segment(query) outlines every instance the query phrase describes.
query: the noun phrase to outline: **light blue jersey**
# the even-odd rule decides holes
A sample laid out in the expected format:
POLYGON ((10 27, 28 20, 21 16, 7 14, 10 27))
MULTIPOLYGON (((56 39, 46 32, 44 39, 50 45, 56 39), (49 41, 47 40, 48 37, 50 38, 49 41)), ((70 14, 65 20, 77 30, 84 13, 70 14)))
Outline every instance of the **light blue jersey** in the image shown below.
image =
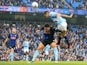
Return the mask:
POLYGON ((27 41, 24 41, 23 44, 24 49, 25 48, 29 48, 29 43, 31 42, 27 41))
POLYGON ((57 21, 56 24, 59 25, 63 22, 66 22, 66 19, 60 16, 59 20, 56 15, 58 14, 55 12, 50 12, 50 17, 53 21, 57 21))

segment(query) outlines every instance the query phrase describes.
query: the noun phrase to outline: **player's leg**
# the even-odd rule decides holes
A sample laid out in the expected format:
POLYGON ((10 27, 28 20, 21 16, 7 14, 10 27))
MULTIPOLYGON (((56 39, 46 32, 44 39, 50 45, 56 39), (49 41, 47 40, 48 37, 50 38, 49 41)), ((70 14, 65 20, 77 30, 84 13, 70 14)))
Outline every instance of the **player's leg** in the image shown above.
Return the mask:
POLYGON ((38 55, 39 55, 39 51, 43 49, 44 47, 43 43, 41 42, 40 42, 38 47, 36 51, 35 51, 33 56, 32 61, 35 61, 38 55))
POLYGON ((70 44, 68 39, 67 36, 64 36, 65 40, 66 44, 67 42, 68 48, 70 48, 70 44))
MULTIPOLYGON (((58 38, 57 42, 58 40, 57 44, 60 45, 60 43, 62 36, 62 32, 58 32, 58 38)), ((58 30, 63 31, 63 29, 62 24, 61 24, 57 26, 58 30)))
POLYGON ((48 55, 49 55, 50 44, 49 46, 48 44, 45 48, 45 54, 48 55))
POLYGON ((5 46, 5 44, 3 45, 6 52, 6 60, 10 60, 11 58, 10 57, 10 53, 9 55, 10 51, 10 44, 8 43, 7 42, 5 46))
MULTIPOLYGON (((63 36, 65 39, 65 41, 68 45, 68 49, 70 46, 69 41, 66 35, 68 34, 66 34, 67 32, 67 23, 66 22, 62 22, 58 27, 58 29, 62 31, 61 36, 63 36)), ((59 37, 59 39, 60 39, 60 38, 59 37)))
POLYGON ((26 61, 28 61, 29 57, 29 49, 27 47, 26 52, 26 61))
POLYGON ((25 52, 26 52, 24 47, 23 50, 23 60, 25 60, 25 52))
POLYGON ((46 45, 45 50, 45 57, 47 61, 48 59, 49 52, 50 48, 50 45, 46 45))
POLYGON ((10 53, 11 49, 9 47, 7 51, 8 55, 8 60, 11 60, 11 56, 10 53))
POLYGON ((9 56, 10 54, 10 60, 13 61, 14 59, 14 48, 12 48, 11 47, 10 52, 9 56))
POLYGON ((28 60, 27 57, 27 49, 28 48, 24 47, 23 52, 24 52, 23 59, 24 60, 28 60))
POLYGON ((10 51, 6 50, 6 61, 10 60, 9 59, 9 52, 10 51))
POLYGON ((51 47, 55 48, 54 49, 54 52, 55 62, 58 62, 58 51, 56 42, 55 41, 51 43, 51 47))
POLYGON ((61 36, 59 34, 58 39, 58 40, 57 44, 60 45, 61 40, 61 36))
POLYGON ((68 39, 67 36, 67 23, 65 22, 64 21, 62 25, 63 31, 62 35, 65 39, 65 41, 68 45, 68 48, 70 48, 70 44, 68 39))

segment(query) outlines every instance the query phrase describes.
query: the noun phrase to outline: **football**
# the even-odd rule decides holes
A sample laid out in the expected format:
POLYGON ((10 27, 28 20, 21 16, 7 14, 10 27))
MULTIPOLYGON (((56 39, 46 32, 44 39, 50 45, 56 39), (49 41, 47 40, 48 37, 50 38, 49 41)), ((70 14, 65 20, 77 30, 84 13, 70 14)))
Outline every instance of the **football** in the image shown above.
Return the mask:
POLYGON ((37 8, 38 7, 38 3, 37 2, 33 2, 32 5, 33 8, 37 8))

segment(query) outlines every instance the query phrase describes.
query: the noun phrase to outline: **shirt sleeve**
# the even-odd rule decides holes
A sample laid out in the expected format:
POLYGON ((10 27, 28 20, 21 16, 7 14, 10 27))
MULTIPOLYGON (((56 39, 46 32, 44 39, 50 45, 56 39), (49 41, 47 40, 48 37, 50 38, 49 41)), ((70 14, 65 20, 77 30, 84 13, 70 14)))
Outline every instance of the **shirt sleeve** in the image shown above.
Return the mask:
POLYGON ((52 17, 56 16, 57 13, 55 12, 50 12, 50 17, 52 17))

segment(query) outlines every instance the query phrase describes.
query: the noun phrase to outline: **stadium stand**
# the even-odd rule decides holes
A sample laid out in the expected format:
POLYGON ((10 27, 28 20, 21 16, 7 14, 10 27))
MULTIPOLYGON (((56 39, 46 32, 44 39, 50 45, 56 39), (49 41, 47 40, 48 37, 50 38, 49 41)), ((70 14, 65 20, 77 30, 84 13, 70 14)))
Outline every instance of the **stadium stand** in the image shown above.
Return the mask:
MULTIPOLYGON (((71 44, 72 48, 70 50, 66 49, 67 47, 68 46, 64 43, 64 39, 62 39, 61 44, 61 50, 59 52, 59 60, 69 61, 73 60, 71 61, 78 60, 85 60, 83 61, 87 60, 87 26, 83 25, 82 26, 80 25, 69 25, 70 30, 69 31, 67 35, 69 39, 69 41, 71 44)), ((42 25, 27 24, 19 24, 15 25, 17 26, 19 37, 19 41, 20 47, 18 48, 16 48, 16 52, 18 53, 15 53, 15 60, 22 60, 24 59, 23 54, 22 47, 24 39, 24 38, 27 34, 29 36, 29 40, 31 40, 29 51, 29 60, 31 60, 33 53, 37 47, 38 43, 42 36, 42 31, 41 31, 37 33, 35 30, 42 27, 40 26, 42 25)), ((0 28, 0 60, 8 60, 6 52, 6 50, 7 49, 3 48, 2 44, 4 40, 7 36, 11 29, 10 25, 8 24, 0 24, 1 25, 0 28)), ((45 54, 43 49, 40 53, 41 54, 37 57, 41 60, 46 59, 45 54)), ((47 59, 50 60, 54 60, 53 49, 50 49, 49 54, 50 52, 50 54, 47 59)))
POLYGON ((3 6, 27 6, 31 7, 32 2, 34 1, 38 2, 39 6, 39 8, 67 8, 80 9, 87 9, 87 5, 86 7, 87 3, 87 1, 85 0, 0 0, 0 5, 3 6))

